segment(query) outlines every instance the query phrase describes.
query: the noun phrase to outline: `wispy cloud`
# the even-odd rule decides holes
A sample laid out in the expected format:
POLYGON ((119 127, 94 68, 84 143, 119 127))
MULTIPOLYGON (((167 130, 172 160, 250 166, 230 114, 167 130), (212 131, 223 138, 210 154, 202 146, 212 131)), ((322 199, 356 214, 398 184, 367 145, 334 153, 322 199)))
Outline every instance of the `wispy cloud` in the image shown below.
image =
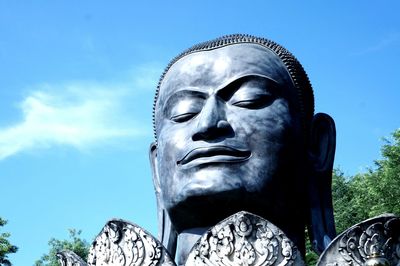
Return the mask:
POLYGON ((373 53, 379 51, 388 47, 396 43, 400 40, 400 34, 396 32, 388 35, 383 38, 375 43, 375 44, 369 46, 353 54, 356 55, 363 55, 373 53))
POLYGON ((76 82, 59 85, 45 84, 32 89, 18 105, 23 117, 22 121, 13 125, 0 129, 0 160, 26 150, 50 148, 57 145, 66 145, 81 150, 95 147, 119 140, 131 140, 151 133, 150 126, 144 127, 140 124, 140 119, 127 111, 129 104, 136 100, 134 96, 137 91, 153 87, 156 82, 155 69, 148 73, 145 68, 135 70, 135 74, 131 76, 130 82, 123 83, 130 85, 102 84, 91 82, 76 82))
POLYGON ((156 64, 148 64, 146 65, 142 65, 138 67, 133 68, 130 72, 130 76, 133 77, 133 83, 137 88, 146 90, 150 89, 153 93, 155 91, 155 87, 158 83, 158 80, 162 72, 162 68, 156 64))

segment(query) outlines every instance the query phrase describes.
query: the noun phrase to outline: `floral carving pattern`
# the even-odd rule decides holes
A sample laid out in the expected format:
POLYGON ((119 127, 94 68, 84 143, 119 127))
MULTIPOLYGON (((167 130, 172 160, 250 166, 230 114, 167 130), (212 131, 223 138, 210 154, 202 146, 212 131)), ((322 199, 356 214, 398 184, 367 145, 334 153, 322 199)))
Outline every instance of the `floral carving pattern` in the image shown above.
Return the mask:
POLYGON ((207 265, 230 266, 234 265, 251 266, 278 265, 282 266, 287 265, 304 265, 300 255, 293 243, 287 238, 281 230, 261 217, 245 212, 239 212, 216 225, 201 237, 192 250, 185 265, 207 265))
POLYGON ((343 265, 367 265, 400 265, 400 218, 389 215, 383 215, 365 221, 352 227, 343 233, 332 242, 328 248, 322 255, 318 265, 330 266, 343 265))
POLYGON ((94 265, 137 266, 175 265, 170 258, 166 251, 158 241, 148 233, 138 226, 132 224, 121 220, 112 220, 106 224, 91 246, 88 259, 88 265, 94 265))
MULTIPOLYGON (((288 265, 301 266, 305 265, 297 249, 281 230, 263 218, 246 212, 240 212, 226 219, 207 231, 193 247, 185 264, 187 266, 261 266, 274 265, 283 266, 288 265)), ((357 266, 381 266, 400 265, 400 218, 390 214, 386 214, 365 221, 352 227, 334 239, 321 256, 317 266, 338 266, 342 265, 357 266)), ((74 253, 70 251, 59 252, 57 256, 61 264, 67 266, 104 265, 151 266, 176 266, 163 246, 152 236, 138 226, 122 220, 113 220, 108 222, 96 238, 91 247, 87 264, 74 253)))
POLYGON ((364 263, 368 263, 368 260, 375 260, 379 258, 381 262, 385 261, 391 265, 397 265, 400 261, 400 233, 399 235, 400 227, 400 218, 392 218, 385 222, 382 221, 371 224, 365 230, 361 225, 357 226, 342 236, 339 243, 339 252, 350 265, 364 265, 364 263))

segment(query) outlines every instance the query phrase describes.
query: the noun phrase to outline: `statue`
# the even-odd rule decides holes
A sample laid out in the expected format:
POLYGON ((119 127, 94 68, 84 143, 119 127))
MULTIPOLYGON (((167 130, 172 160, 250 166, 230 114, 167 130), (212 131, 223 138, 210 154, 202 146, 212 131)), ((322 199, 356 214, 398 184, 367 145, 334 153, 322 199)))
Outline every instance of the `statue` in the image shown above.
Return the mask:
MULTIPOLYGON (((359 223, 336 237, 331 194, 331 184, 336 135, 334 121, 329 115, 322 113, 314 114, 314 101, 312 88, 304 69, 294 56, 283 47, 269 40, 248 35, 230 35, 196 45, 180 54, 170 62, 161 77, 156 92, 153 114, 155 141, 150 147, 150 159, 158 206, 159 241, 138 225, 122 220, 110 220, 92 243, 87 265, 297 265, 304 265, 305 235, 306 227, 315 251, 322 254, 317 266, 350 265, 397 265, 400 261, 400 218, 388 214, 359 223)), ((67 251, 58 254, 62 265, 86 265, 79 257, 67 251)))
POLYGON ((173 254, 178 245, 178 262, 182 263, 196 240, 210 227, 230 215, 242 210, 251 212, 264 218, 276 225, 304 252, 305 225, 309 228, 315 248, 321 252, 335 235, 330 188, 335 146, 335 128, 333 120, 326 114, 314 114, 314 102, 312 89, 307 76, 302 67, 295 57, 282 47, 268 40, 246 35, 231 35, 194 46, 177 57, 169 64, 159 82, 154 105, 154 126, 156 141, 151 145, 150 155, 159 209, 163 245, 173 254))

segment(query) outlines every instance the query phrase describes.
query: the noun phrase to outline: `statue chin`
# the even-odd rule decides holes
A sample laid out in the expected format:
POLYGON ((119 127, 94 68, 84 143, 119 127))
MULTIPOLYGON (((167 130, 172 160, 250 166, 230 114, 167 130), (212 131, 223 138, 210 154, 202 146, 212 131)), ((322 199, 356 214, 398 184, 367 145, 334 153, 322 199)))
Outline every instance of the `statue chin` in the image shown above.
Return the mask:
POLYGON ((206 195, 204 192, 196 190, 197 185, 189 186, 185 193, 180 194, 180 201, 173 204, 167 210, 173 224, 178 233, 187 229, 199 227, 207 227, 212 226, 228 216, 243 209, 246 195, 245 190, 239 186, 235 188, 231 187, 218 188, 213 186, 208 189, 206 195), (243 199, 240 203, 237 199, 243 199), (190 186, 194 190, 189 190, 190 186))
POLYGON ((285 194, 282 190, 283 185, 278 181, 284 178, 270 178, 268 175, 261 177, 250 171, 247 172, 240 168, 238 164, 218 164, 200 168, 195 171, 188 173, 184 176, 180 175, 182 183, 180 187, 175 187, 168 191, 170 194, 164 194, 164 205, 177 232, 188 229, 198 227, 212 226, 227 217, 242 210, 247 211, 263 216, 267 213, 274 217, 277 212, 277 206, 281 206, 285 211, 293 207, 279 204, 280 197, 285 194), (264 201, 265 195, 269 195, 268 200, 264 201), (275 191, 282 191, 278 195, 275 191))
POLYGON ((229 168, 229 165, 223 167, 217 166, 204 167, 200 169, 195 172, 187 179, 187 183, 183 185, 178 196, 178 202, 184 200, 193 196, 210 195, 222 193, 240 189, 243 185, 243 179, 238 176, 233 175, 232 171, 224 171, 224 168, 229 168))

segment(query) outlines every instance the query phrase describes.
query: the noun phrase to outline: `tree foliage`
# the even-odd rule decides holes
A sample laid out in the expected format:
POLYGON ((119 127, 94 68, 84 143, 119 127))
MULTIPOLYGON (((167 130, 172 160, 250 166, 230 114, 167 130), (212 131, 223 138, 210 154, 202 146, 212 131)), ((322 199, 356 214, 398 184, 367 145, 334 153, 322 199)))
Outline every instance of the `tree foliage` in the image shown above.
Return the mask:
MULTIPOLYGON (((364 173, 360 173, 353 176, 347 176, 339 169, 335 169, 333 173, 332 188, 332 193, 334 208, 335 221, 338 234, 342 232, 355 224, 378 215, 385 213, 392 213, 400 215, 400 128, 392 133, 392 138, 384 138, 384 144, 381 148, 382 159, 375 161, 375 166, 370 168, 364 173)), ((305 259, 307 265, 315 265, 318 256, 312 251, 308 244, 305 259)))
MULTIPOLYGON (((306 247, 304 260, 306 265, 312 266, 316 265, 317 262, 319 257, 317 253, 312 249, 311 245, 311 241, 310 239, 306 239, 306 247)), ((306 234, 304 235, 308 235, 308 233, 306 229, 306 234)))
POLYGON ((73 229, 69 229, 69 240, 60 240, 53 238, 48 242, 50 249, 48 253, 43 255, 40 260, 37 260, 34 265, 37 266, 60 266, 56 256, 57 252, 63 251, 64 250, 68 250, 72 251, 82 258, 85 262, 87 260, 90 244, 85 240, 80 237, 81 231, 73 229))
POLYGON ((343 173, 339 170, 334 170, 332 188, 335 211, 335 217, 338 234, 353 225, 369 218, 385 213, 389 213, 400 214, 400 128, 393 133, 391 138, 384 139, 384 144, 381 149, 382 159, 375 161, 375 168, 369 168, 367 172, 358 174, 352 177, 345 177, 343 173))
MULTIPOLYGON (((6 232, 0 234, 0 265, 8 266, 12 265, 8 258, 8 254, 16 253, 18 249, 16 246, 11 244, 8 239, 10 237, 10 233, 6 232)), ((3 219, 0 216, 0 227, 1 227, 7 224, 7 221, 3 219)))

